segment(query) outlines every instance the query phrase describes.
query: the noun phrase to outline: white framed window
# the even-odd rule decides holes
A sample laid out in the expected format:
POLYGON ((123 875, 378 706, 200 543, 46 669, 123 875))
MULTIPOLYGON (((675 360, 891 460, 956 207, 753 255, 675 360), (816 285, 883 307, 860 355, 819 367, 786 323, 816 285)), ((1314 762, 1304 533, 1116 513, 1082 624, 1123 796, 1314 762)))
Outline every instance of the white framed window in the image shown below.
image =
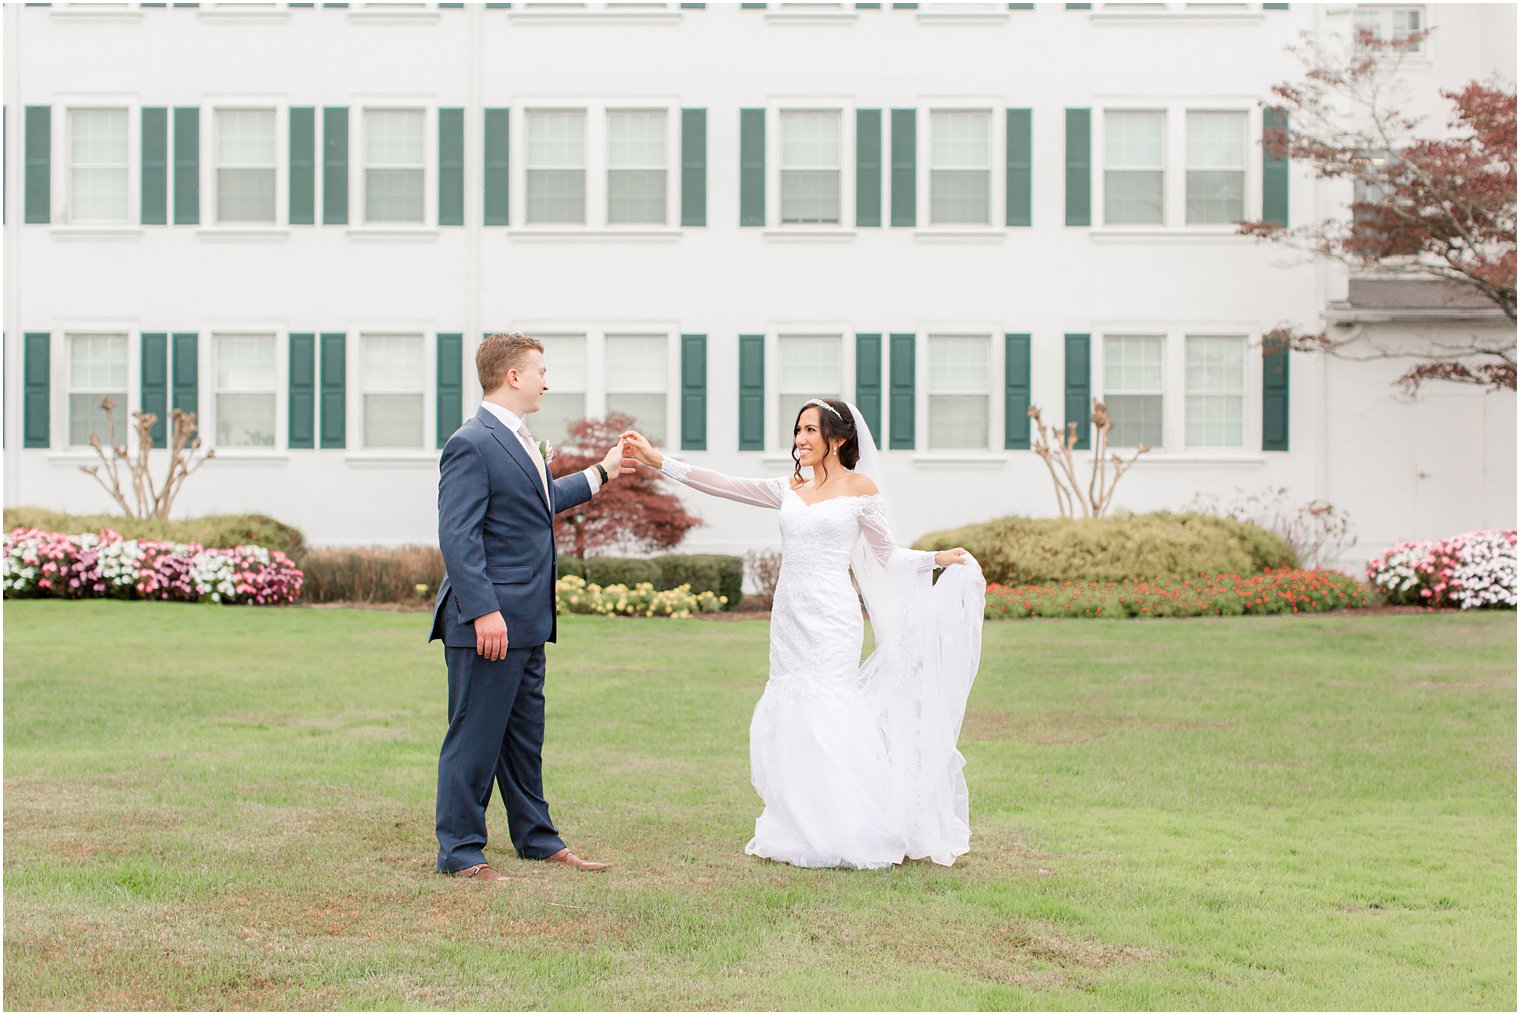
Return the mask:
POLYGON ((1103 345, 1103 379, 1101 400, 1105 403, 1114 426, 1109 436, 1110 446, 1126 448, 1137 447, 1142 443, 1156 449, 1163 446, 1165 412, 1164 399, 1164 362, 1166 339, 1164 335, 1105 335, 1103 345))
POLYGON ((1244 336, 1188 335, 1185 339, 1186 444, 1188 448, 1210 448, 1239 449, 1244 447, 1245 359, 1246 340, 1244 336))
POLYGON ((419 109, 397 109, 365 108, 364 113, 364 202, 366 223, 424 223, 426 210, 425 181, 427 160, 426 131, 426 111, 419 109))
POLYGON ((607 221, 609 225, 664 225, 668 222, 667 202, 668 184, 667 111, 663 109, 616 109, 607 111, 608 148, 607 191, 607 221))
POLYGON ((984 335, 930 335, 927 340, 929 379, 927 398, 928 444, 929 449, 988 449, 990 437, 990 413, 991 339, 984 335))
POLYGON ((586 223, 586 111, 576 109, 539 109, 527 111, 526 198, 526 222, 530 224, 565 224, 582 225, 586 223))
POLYGON ((1186 224, 1232 224, 1245 219, 1246 156, 1247 113, 1237 111, 1212 110, 1189 110, 1186 114, 1187 139, 1186 208, 1186 224))
POLYGON ((789 454, 794 444, 794 429, 797 417, 804 403, 814 398, 840 398, 843 394, 842 338, 836 334, 782 334, 777 339, 778 368, 774 414, 778 450, 789 454))
POLYGON ((565 442, 570 424, 587 417, 588 365, 586 334, 580 333, 542 333, 534 331, 533 336, 543 344, 548 390, 543 396, 540 410, 529 421, 530 428, 536 438, 559 444, 565 442))
POLYGON ((929 189, 929 220, 931 225, 989 225, 991 221, 992 130, 990 113, 979 110, 932 110, 929 117, 930 151, 929 189))
POLYGON ((657 447, 665 442, 668 429, 668 385, 669 337, 664 334, 622 334, 610 333, 605 336, 605 413, 621 412, 634 418, 637 428, 657 447))
POLYGON ((122 108, 73 108, 68 110, 69 191, 68 218, 70 222, 126 222, 130 220, 129 153, 128 109, 122 108))
POLYGON ((214 404, 215 422, 215 447, 273 448, 277 438, 277 338, 271 333, 214 333, 212 342, 215 379, 214 404))
POLYGON ((1165 112, 1153 110, 1107 110, 1104 116, 1104 217, 1106 225, 1164 224, 1165 157, 1165 112))
POLYGON ((842 133, 842 116, 839 110, 811 109, 780 110, 781 149, 780 156, 780 220, 782 224, 841 224, 842 133))
MULTIPOLYGON (((1391 41, 1401 41, 1422 30, 1426 24, 1424 5, 1358 5, 1353 11, 1353 25, 1356 30, 1365 30, 1378 40, 1391 41)), ((1423 48, 1423 42, 1410 47, 1409 53, 1420 54, 1423 48)))
POLYGON ((214 116, 216 166, 216 218, 219 223, 275 223, 277 215, 276 183, 277 163, 276 114, 274 109, 216 109, 214 116))
POLYGON ((420 334, 368 333, 360 335, 360 378, 363 440, 366 449, 419 449, 426 446, 425 387, 427 380, 424 337, 420 334))
POLYGON ((66 337, 68 353, 66 406, 68 446, 88 447, 92 433, 97 434, 103 443, 109 441, 106 414, 99 404, 106 396, 116 400, 114 415, 118 443, 125 442, 130 424, 129 406, 128 335, 119 333, 69 333, 66 337))

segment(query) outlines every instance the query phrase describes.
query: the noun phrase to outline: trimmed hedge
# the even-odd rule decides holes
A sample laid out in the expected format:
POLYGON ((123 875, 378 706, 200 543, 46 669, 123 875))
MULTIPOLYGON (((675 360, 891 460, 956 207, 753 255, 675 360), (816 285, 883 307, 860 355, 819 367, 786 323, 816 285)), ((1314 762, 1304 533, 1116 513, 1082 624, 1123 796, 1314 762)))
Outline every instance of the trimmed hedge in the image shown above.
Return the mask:
POLYGON ((242 545, 256 545, 284 553, 300 564, 305 553, 304 538, 299 529, 264 515, 217 515, 179 520, 130 518, 120 515, 74 515, 33 507, 6 508, 3 513, 5 532, 23 528, 73 534, 111 530, 121 534, 124 539, 201 545, 207 547, 234 547, 242 545))
POLYGON ((1035 519, 1013 516, 925 535, 913 544, 915 548, 939 550, 961 545, 977 558, 988 581, 1010 586, 1092 581, 1103 582, 1143 581, 1176 583, 1203 574, 1254 574, 1270 569, 1298 568, 1298 558, 1291 545, 1277 535, 1254 525, 1211 515, 1158 513, 1090 519, 1035 519))
POLYGON ((1176 583, 1155 583, 1143 581, 1071 583, 1007 587, 993 583, 987 587, 985 613, 988 620, 1033 617, 1058 618, 1147 618, 1258 615, 1319 612, 1368 607, 1369 586, 1338 571, 1270 570, 1246 576, 1228 574, 1199 576, 1176 583))
POLYGON ((301 561, 305 574, 304 601, 311 603, 345 602, 433 604, 444 575, 443 558, 437 547, 414 545, 397 547, 337 548, 307 550, 301 561))
POLYGON ((572 575, 599 586, 624 585, 632 588, 642 583, 667 590, 687 585, 695 595, 707 592, 727 599, 724 609, 735 610, 743 595, 744 562, 741 557, 719 554, 671 554, 652 558, 592 557, 583 560, 564 556, 559 557, 559 577, 572 575))

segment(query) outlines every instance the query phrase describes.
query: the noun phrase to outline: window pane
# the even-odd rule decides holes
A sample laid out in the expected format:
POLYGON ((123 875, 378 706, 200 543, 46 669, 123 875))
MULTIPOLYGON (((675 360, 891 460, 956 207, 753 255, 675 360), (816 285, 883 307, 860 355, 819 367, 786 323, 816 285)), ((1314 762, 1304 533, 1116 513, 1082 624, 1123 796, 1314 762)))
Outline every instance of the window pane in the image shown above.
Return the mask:
POLYGON ((666 173, 662 170, 644 171, 614 170, 609 172, 608 195, 608 220, 610 224, 666 224, 666 173))
POLYGON ((1190 167, 1210 168, 1229 167, 1245 167, 1245 114, 1237 112, 1191 111, 1187 113, 1188 163, 1190 167))
POLYGON ((424 172, 420 169, 370 169, 366 171, 365 212, 366 222, 422 222, 424 217, 424 172))
POLYGON ((1109 436, 1110 446, 1129 448, 1143 443, 1155 448, 1162 445, 1162 410, 1163 400, 1161 395, 1109 395, 1104 400, 1114 427, 1109 436))
POLYGON ((953 394, 984 393, 989 390, 989 340, 979 336, 931 336, 929 340, 930 373, 929 388, 931 394, 953 394))
POLYGON ((579 170, 568 171, 528 170, 527 175, 527 209, 526 218, 529 223, 585 224, 585 173, 579 170))
POLYGON ((841 119, 838 111, 786 111, 781 113, 782 151, 782 168, 836 168, 840 166, 841 135, 841 119))
POLYGON ((930 219, 932 224, 988 224, 990 216, 989 172, 973 170, 948 170, 934 169, 930 175, 930 219))
POLYGON ((273 110, 217 110, 216 117, 217 162, 219 166, 274 166, 276 161, 275 114, 273 110))
POLYGON ((546 368, 546 380, 552 392, 574 392, 582 395, 586 390, 586 341, 584 335, 576 334, 534 334, 544 347, 544 356, 546 368))
POLYGON ((112 390, 125 389, 127 385, 127 339, 124 335, 78 334, 70 336, 70 374, 69 385, 70 389, 112 390))
POLYGON ((1217 392, 1238 393, 1244 390, 1244 338, 1232 336, 1189 336, 1186 341, 1186 384, 1189 393, 1217 392))
POLYGON ((1190 395, 1186 398, 1187 424, 1187 446, 1191 448, 1239 448, 1243 446, 1243 397, 1239 395, 1190 395))
POLYGON ((620 412, 632 417, 637 428, 656 446, 664 444, 666 424, 666 396, 662 394, 613 393, 609 392, 606 398, 607 413, 620 412))
POLYGON ((409 392, 422 390, 425 376, 422 337, 415 335, 364 335, 362 341, 361 387, 366 391, 409 392))
POLYGON ((217 389, 260 390, 273 390, 276 386, 276 352, 274 335, 216 335, 215 340, 216 372, 217 389))
POLYGON ((1243 171, 1204 171, 1188 170, 1186 177, 1187 188, 1186 221, 1190 224, 1213 224, 1238 222, 1244 219, 1244 195, 1245 177, 1243 171))
POLYGON ((608 113, 609 146, 609 164, 613 169, 632 168, 664 168, 666 164, 666 136, 665 132, 666 114, 661 110, 615 110, 608 113))
POLYGON ((1383 35, 1383 12, 1374 7, 1358 7, 1354 16, 1354 23, 1358 31, 1372 32, 1374 38, 1382 39, 1383 35))
POLYGON ((128 171, 124 168, 97 168, 93 169, 73 169, 71 176, 71 195, 70 216, 72 221, 124 221, 128 214, 128 171))
POLYGON ((667 339, 662 335, 608 335, 606 342, 606 386, 608 392, 637 392, 641 393, 664 392, 667 387, 666 359, 667 339))
POLYGON ((527 168, 584 168, 585 162, 584 146, 585 112, 580 110, 547 110, 527 112, 528 138, 526 164, 527 168))
POLYGON ((128 160, 127 113, 126 109, 79 109, 70 111, 70 126, 71 162, 76 166, 124 166, 128 160))
POLYGON ((816 223, 837 224, 840 220, 840 175, 837 171, 783 170, 781 174, 781 222, 786 223, 816 223))
POLYGON ((837 398, 842 394, 841 341, 837 335, 793 335, 780 337, 778 345, 779 363, 776 408, 778 447, 789 450, 793 445, 796 419, 805 402, 815 398, 837 398))
POLYGON ((364 422, 364 442, 366 448, 419 448, 423 446, 423 396, 419 394, 376 394, 366 393, 363 400, 364 422))
POLYGON ((1105 174, 1104 216, 1106 224, 1161 224, 1163 220, 1163 176, 1162 172, 1118 171, 1109 170, 1105 174))
POLYGON ((931 154, 932 165, 937 168, 986 167, 990 162, 990 122, 988 113, 977 111, 935 111, 930 114, 931 154))
POLYGON ((425 124, 424 113, 420 110, 366 110, 366 166, 371 167, 419 167, 425 164, 424 128, 425 124))
POLYGON ((217 174, 217 219, 221 222, 275 222, 275 169, 218 169, 217 174))
POLYGON ((1107 168, 1160 168, 1163 164, 1164 112, 1109 111, 1105 115, 1105 159, 1107 168))
POLYGON ((1162 364, 1164 340, 1158 336, 1106 336, 1104 344, 1104 392, 1159 392, 1162 387, 1162 364))
POLYGON ((586 417, 586 398, 584 393, 552 390, 543 395, 540 410, 527 421, 535 439, 546 440, 555 445, 561 444, 566 441, 570 424, 586 417))
POLYGON ((216 397, 216 445, 224 447, 273 447, 275 442, 275 394, 252 394, 218 393, 216 397))
POLYGON ((70 393, 68 401, 69 422, 68 433, 68 443, 72 446, 88 446, 91 433, 97 434, 104 443, 109 439, 105 412, 100 407, 101 400, 108 395, 116 400, 115 417, 117 443, 125 441, 130 420, 127 414, 127 392, 123 389, 119 390, 84 393, 70 393))
POLYGON ((986 395, 931 395, 929 397, 929 447, 935 449, 984 449, 988 447, 988 423, 989 401, 986 395))

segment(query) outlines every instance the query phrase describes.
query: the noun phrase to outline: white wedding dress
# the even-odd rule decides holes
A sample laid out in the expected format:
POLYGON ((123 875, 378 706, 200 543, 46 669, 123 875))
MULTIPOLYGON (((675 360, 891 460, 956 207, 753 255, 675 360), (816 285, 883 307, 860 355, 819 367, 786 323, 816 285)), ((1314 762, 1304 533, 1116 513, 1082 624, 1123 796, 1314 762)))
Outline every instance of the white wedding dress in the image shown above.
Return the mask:
MULTIPOLYGON (((933 554, 897 546, 883 495, 843 496, 808 504, 791 487, 789 478, 737 479, 665 457, 662 472, 692 488, 738 502, 778 509, 783 559, 772 612, 769 680, 751 721, 751 780, 765 803, 746 853, 805 867, 881 868, 924 856, 947 866, 969 849, 968 797, 956 740, 979 659, 985 585, 976 562, 951 566, 938 583, 932 583, 933 554), (863 620, 851 573, 864 593, 878 645, 862 665, 863 620)), ((863 449, 871 437, 856 415, 863 449)))

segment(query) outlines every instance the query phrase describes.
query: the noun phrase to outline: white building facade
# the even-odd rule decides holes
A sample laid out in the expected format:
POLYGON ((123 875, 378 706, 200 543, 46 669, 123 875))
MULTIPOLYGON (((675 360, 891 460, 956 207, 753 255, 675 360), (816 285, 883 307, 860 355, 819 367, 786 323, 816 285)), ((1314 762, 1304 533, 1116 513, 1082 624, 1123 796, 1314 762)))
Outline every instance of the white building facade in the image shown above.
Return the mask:
MULTIPOLYGON (((556 441, 570 419, 624 410, 677 456, 738 475, 790 472, 790 425, 801 402, 819 395, 855 399, 877 429, 904 536, 1002 515, 1056 513, 1051 480, 1030 446, 1027 407, 1078 420, 1101 397, 1117 421, 1114 446, 1153 445, 1120 486, 1116 506, 1137 511, 1184 507, 1196 493, 1280 488, 1351 511, 1360 541, 1348 565, 1399 540, 1515 523, 1515 396, 1451 387, 1409 403, 1388 386, 1402 366, 1349 364, 1301 354, 1263 358, 1261 337, 1282 324, 1341 320, 1376 327, 1508 327, 1503 317, 1355 308, 1344 272, 1234 234, 1242 217, 1301 223, 1344 209, 1350 196, 1262 153, 1270 86, 1301 74, 1286 48, 1304 31, 1321 40, 1362 25, 1384 32, 1436 29, 1406 68, 1410 95, 1437 128, 1447 117, 1439 91, 1491 73, 1514 78, 1513 5, 1159 4, 402 4, 6 5, 4 501, 85 513, 112 508, 86 466, 103 394, 132 410, 194 409, 216 457, 184 486, 175 515, 260 511, 300 526, 314 545, 433 542, 438 447, 479 402, 472 350, 492 330, 523 330, 545 341, 551 391, 533 427, 556 441)), ((692 507, 706 520, 681 549, 737 552, 780 542, 770 514, 697 496, 692 507)))

